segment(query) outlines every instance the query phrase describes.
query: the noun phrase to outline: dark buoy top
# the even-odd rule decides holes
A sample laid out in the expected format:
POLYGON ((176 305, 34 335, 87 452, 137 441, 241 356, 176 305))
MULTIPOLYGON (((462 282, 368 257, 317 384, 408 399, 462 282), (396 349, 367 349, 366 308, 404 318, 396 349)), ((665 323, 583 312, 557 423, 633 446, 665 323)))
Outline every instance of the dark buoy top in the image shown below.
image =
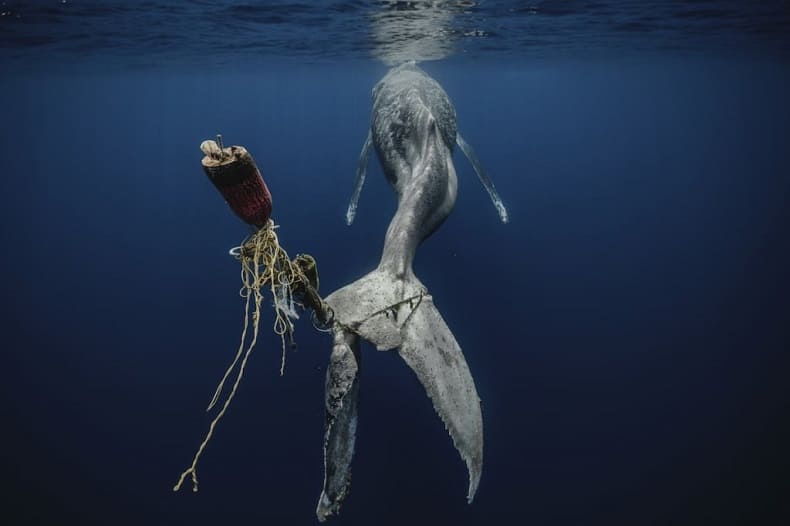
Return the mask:
POLYGON ((219 191, 236 215, 248 224, 261 228, 268 223, 272 210, 272 197, 252 157, 243 146, 232 146, 228 148, 223 148, 220 134, 216 141, 210 140, 204 141, 200 147, 205 156, 202 160, 202 165, 206 174, 214 185, 219 191))

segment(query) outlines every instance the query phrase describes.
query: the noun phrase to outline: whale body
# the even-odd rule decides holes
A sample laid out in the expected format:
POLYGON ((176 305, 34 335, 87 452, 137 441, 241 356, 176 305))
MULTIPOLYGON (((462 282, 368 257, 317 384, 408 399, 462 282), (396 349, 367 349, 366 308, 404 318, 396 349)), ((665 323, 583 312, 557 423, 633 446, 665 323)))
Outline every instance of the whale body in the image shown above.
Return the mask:
POLYGON ((348 490, 357 419, 357 401, 360 361, 359 343, 362 338, 382 351, 395 350, 418 377, 446 427, 469 472, 468 502, 472 501, 480 480, 483 456, 483 429, 480 401, 470 372, 458 343, 439 312, 426 288, 413 272, 412 264, 418 246, 440 226, 453 210, 457 195, 457 176, 451 155, 457 143, 469 159, 493 201, 502 221, 508 221, 505 207, 468 144, 458 135, 455 109, 442 87, 414 63, 410 62, 391 69, 373 89, 373 105, 370 130, 362 150, 353 194, 347 215, 347 223, 353 222, 365 175, 370 149, 375 148, 385 176, 397 195, 398 206, 387 230, 380 262, 372 272, 332 293, 325 300, 334 313, 334 343, 326 380, 325 479, 317 510, 319 521, 337 512, 348 490))

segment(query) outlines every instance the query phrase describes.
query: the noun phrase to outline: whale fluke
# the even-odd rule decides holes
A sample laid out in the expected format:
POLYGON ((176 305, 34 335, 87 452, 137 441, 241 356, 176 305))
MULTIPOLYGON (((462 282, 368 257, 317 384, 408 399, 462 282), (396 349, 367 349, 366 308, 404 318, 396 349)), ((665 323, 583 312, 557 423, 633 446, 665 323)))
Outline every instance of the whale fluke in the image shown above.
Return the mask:
POLYGON ((359 337, 336 328, 334 336, 334 343, 326 376, 325 393, 326 420, 324 446, 325 478, 316 513, 318 520, 323 523, 328 516, 337 513, 348 491, 350 483, 350 467, 354 451, 357 422, 357 405, 360 357, 359 350, 359 337))
POLYGON ((469 476, 467 500, 471 504, 477 489, 482 471, 483 451, 483 425, 479 398, 468 366, 459 345, 434 304, 431 296, 424 296, 401 331, 403 342, 397 352, 414 372, 425 389, 451 437, 456 448, 467 465, 469 476))
POLYGON ((466 465, 469 473, 467 500, 471 503, 477 489, 482 471, 483 451, 483 426, 480 402, 471 373, 459 345, 421 281, 412 274, 400 277, 381 269, 377 269, 328 296, 325 301, 330 305, 338 320, 343 320, 343 329, 337 330, 326 383, 325 481, 317 512, 321 521, 338 510, 347 490, 350 479, 350 462, 353 455, 359 366, 359 337, 368 341, 381 351, 396 350, 421 383, 466 465))

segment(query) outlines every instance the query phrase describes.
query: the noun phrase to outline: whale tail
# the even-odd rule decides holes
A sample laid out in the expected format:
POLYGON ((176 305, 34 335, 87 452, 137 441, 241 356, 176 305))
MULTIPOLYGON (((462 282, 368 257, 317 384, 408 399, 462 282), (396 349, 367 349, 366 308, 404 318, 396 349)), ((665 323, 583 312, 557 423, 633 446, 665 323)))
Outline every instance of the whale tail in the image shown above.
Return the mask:
POLYGON ((336 322, 335 344, 327 373, 326 388, 325 480, 317 511, 318 519, 322 520, 338 510, 350 483, 350 464, 353 453, 357 416, 356 412, 359 376, 358 338, 372 342, 379 350, 395 350, 416 375, 431 400, 469 471, 468 502, 472 503, 482 472, 483 432, 480 402, 471 374, 459 345, 425 288, 412 272, 400 277, 385 269, 380 268, 328 296, 326 300, 333 310, 336 322))

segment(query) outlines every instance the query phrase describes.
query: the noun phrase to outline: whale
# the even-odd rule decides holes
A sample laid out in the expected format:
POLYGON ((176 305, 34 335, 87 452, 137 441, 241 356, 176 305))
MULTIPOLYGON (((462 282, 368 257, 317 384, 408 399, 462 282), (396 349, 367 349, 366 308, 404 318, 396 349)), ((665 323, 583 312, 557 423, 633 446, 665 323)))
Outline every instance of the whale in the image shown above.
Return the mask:
POLYGON ((427 288, 414 273, 412 266, 418 246, 440 227, 453 210, 457 198, 458 180, 452 157, 455 145, 465 154, 492 201, 501 221, 508 222, 507 209, 471 147, 458 133, 455 109, 443 87, 414 62, 407 62, 389 70, 373 89, 370 127, 360 155, 351 199, 346 216, 348 225, 353 223, 364 183, 370 151, 375 148, 384 176, 397 196, 397 208, 386 231, 382 253, 377 267, 357 280, 340 288, 325 298, 333 317, 333 343, 325 384, 324 481, 316 512, 320 522, 338 512, 349 490, 357 424, 357 403, 361 365, 360 341, 367 341, 379 350, 396 352, 417 376, 467 467, 469 478, 467 500, 471 504, 478 487, 483 467, 483 425, 480 402, 474 381, 459 344, 437 308, 427 288))

